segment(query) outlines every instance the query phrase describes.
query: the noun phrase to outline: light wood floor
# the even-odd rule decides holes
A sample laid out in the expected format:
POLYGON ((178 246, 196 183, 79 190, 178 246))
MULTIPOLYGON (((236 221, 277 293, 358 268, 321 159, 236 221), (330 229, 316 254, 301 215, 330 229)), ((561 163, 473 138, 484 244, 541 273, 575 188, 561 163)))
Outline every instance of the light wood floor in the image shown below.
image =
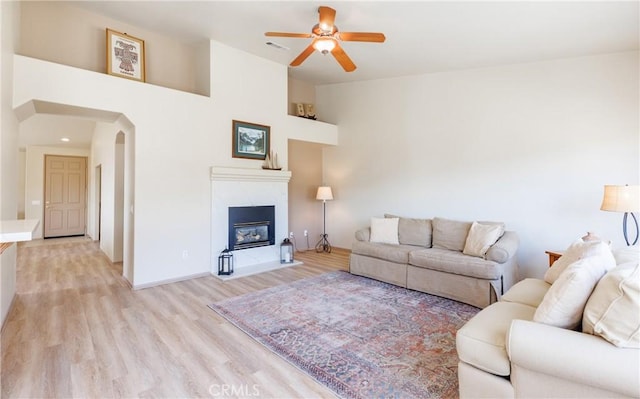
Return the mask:
POLYGON ((224 282, 212 276, 135 291, 131 290, 121 276, 121 264, 113 264, 99 251, 97 243, 79 238, 69 240, 42 240, 18 247, 17 297, 2 331, 1 398, 96 398, 119 397, 207 398, 218 397, 305 398, 334 397, 333 393, 250 338, 206 306, 212 302, 339 269, 347 270, 349 251, 336 250, 331 254, 317 254, 311 251, 296 253, 296 258, 305 261, 303 265, 224 282))

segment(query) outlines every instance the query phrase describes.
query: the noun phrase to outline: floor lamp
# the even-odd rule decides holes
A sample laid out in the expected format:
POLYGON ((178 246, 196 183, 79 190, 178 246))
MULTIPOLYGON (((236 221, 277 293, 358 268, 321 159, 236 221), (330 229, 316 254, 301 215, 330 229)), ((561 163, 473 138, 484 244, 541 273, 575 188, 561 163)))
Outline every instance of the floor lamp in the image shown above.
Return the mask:
POLYGON ((323 233, 320 239, 316 245, 316 252, 324 252, 331 253, 331 246, 327 239, 326 228, 326 200, 333 200, 333 196, 331 187, 327 186, 320 186, 317 191, 316 200, 323 200, 323 233))
POLYGON ((604 185, 604 192, 603 201, 600 210, 618 212, 624 212, 623 221, 623 233, 627 246, 633 245, 637 244, 640 233, 637 219, 633 212, 640 210, 640 186, 636 186, 604 185), (630 244, 627 229, 627 220, 630 213, 635 225, 635 240, 630 244))

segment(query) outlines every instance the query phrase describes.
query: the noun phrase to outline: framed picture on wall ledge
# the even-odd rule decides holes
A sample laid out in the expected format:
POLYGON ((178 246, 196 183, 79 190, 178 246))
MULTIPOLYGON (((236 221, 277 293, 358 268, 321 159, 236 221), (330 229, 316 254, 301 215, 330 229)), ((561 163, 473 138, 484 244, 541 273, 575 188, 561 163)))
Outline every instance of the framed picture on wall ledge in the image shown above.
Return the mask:
POLYGON ((145 82, 145 52, 144 41, 124 33, 122 33, 106 28, 107 42, 107 73, 111 75, 117 76, 139 81, 145 82))
POLYGON ((233 120, 232 133, 232 157, 237 158, 244 158, 261 160, 265 159, 270 150, 270 127, 265 125, 233 120))

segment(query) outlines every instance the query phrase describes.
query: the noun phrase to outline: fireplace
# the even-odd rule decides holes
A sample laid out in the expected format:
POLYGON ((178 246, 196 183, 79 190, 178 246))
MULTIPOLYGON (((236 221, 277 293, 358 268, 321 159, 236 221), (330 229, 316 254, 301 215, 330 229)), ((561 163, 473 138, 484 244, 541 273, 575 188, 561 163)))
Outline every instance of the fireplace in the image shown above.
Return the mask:
POLYGON ((249 207, 229 207, 228 228, 228 248, 235 251, 245 249, 273 245, 275 244, 275 206, 251 206, 249 207))
MULTIPOLYGON (((260 267, 267 264, 274 264, 281 268, 279 242, 288 234, 288 183, 291 176, 291 171, 264 170, 260 168, 245 168, 221 166, 212 166, 210 171, 211 187, 211 273, 217 276, 218 267, 217 259, 221 251, 226 248, 234 251, 234 277, 255 271, 255 267, 260 267), (230 242, 229 226, 233 227, 234 223, 248 223, 259 221, 269 221, 269 245, 248 248, 240 250, 233 250, 235 243, 235 238, 230 242), (265 205, 271 205, 275 214, 275 219, 260 217, 234 221, 235 211, 230 211, 230 207, 245 207, 245 209, 258 209, 265 205)), ((231 237, 235 237, 234 229, 231 237)))

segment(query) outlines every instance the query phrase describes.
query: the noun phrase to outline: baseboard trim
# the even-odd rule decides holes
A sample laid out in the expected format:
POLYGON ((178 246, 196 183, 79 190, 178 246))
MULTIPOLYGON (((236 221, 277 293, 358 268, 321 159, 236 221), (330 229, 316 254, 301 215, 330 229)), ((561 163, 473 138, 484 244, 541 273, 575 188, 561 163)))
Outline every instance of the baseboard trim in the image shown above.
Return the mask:
MULTIPOLYGON (((340 253, 349 254, 351 253, 351 249, 338 247, 333 247, 332 245, 332 252, 340 253)), ((296 252, 300 252, 304 253, 309 252, 316 252, 315 248, 311 248, 307 249, 297 249, 296 252)), ((317 253, 321 253, 323 252, 319 252, 317 253)))
POLYGON ((182 281, 209 276, 211 276, 211 272, 202 272, 204 273, 199 273, 187 276, 180 277, 142 284, 132 285, 132 289, 135 290, 150 288, 162 285, 169 284, 182 281))

